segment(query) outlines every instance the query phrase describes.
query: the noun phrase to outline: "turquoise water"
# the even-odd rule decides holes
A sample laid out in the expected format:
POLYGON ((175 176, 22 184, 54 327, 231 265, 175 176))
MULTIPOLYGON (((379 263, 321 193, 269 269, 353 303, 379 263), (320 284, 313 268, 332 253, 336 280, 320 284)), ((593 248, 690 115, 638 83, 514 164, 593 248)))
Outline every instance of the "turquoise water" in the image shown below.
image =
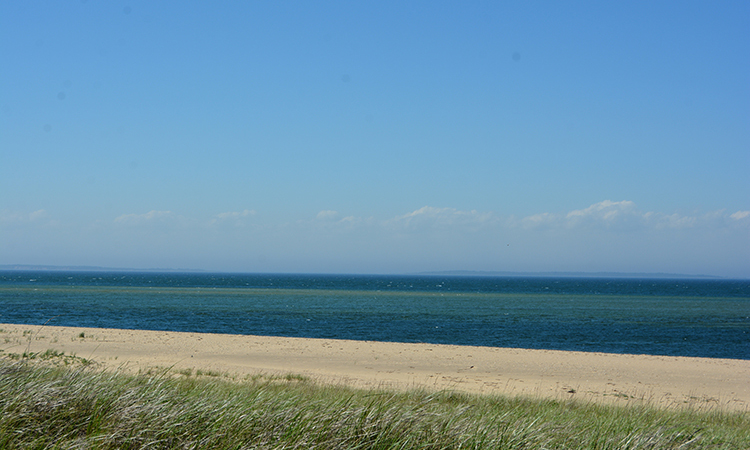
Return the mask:
POLYGON ((745 359, 750 359, 750 280, 667 280, 405 276, 279 275, 139 273, 21 272, 0 272, 0 322, 13 323, 246 334, 488 346, 745 359))

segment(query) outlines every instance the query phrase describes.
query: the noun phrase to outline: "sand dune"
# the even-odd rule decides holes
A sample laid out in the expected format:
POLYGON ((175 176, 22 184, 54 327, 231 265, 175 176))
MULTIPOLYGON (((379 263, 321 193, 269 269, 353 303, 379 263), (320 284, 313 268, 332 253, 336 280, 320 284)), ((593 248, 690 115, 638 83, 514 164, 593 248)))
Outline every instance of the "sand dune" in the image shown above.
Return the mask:
POLYGON ((396 389, 419 388, 462 391, 474 393, 521 395, 620 403, 647 402, 666 407, 720 408, 746 411, 750 410, 750 361, 740 360, 611 354, 425 344, 384 343, 379 342, 129 330, 0 324, 0 355, 27 351, 38 352, 51 349, 94 360, 110 369, 137 371, 155 367, 170 368, 177 371, 189 368, 228 374, 301 374, 325 383, 341 383, 363 388, 380 387, 396 389))

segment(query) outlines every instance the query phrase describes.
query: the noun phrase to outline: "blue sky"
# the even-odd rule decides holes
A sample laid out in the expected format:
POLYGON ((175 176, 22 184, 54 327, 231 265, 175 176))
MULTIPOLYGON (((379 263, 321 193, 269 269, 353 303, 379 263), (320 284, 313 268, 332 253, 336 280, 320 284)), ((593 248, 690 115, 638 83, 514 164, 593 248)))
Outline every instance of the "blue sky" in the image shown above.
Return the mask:
POLYGON ((91 1, 0 2, 0 264, 92 265, 141 268, 189 268, 222 271, 392 273, 444 270, 665 272, 750 278, 750 7, 747 2, 397 2, 107 2, 91 1))

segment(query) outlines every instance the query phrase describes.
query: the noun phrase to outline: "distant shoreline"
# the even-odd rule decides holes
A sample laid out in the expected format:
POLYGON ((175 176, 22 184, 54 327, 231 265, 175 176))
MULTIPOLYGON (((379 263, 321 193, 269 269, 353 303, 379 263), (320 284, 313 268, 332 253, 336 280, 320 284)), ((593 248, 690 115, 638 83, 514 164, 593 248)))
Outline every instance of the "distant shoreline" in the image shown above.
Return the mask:
POLYGON ((66 266, 44 265, 28 265, 17 264, 13 265, 0 265, 0 271, 60 271, 83 272, 144 272, 157 273, 161 272, 166 273, 211 273, 211 272, 199 269, 175 268, 117 268, 97 266, 66 266))
MULTIPOLYGON (((620 272, 528 272, 450 270, 448 271, 431 271, 411 273, 357 274, 329 273, 308 273, 312 275, 357 275, 361 276, 374 275, 413 276, 441 276, 464 277, 504 277, 511 278, 515 277, 556 278, 592 278, 635 279, 639 278, 646 279, 712 279, 719 280, 728 278, 714 275, 694 274, 664 273, 659 272, 655 273, 641 272, 636 273, 620 272)), ((260 274, 265 272, 217 271, 210 271, 201 269, 181 268, 118 268, 98 266, 67 266, 12 264, 8 265, 0 265, 0 271, 45 271, 96 272, 113 272, 136 273, 140 272, 155 273, 221 273, 244 274, 260 274)), ((287 274, 283 272, 273 273, 278 275, 287 274)))
POLYGON ((499 271, 438 271, 434 272, 422 272, 414 275, 431 276, 455 276, 478 277, 528 277, 561 278, 643 278, 666 279, 727 279, 724 277, 699 274, 695 275, 689 274, 667 273, 649 273, 645 272, 641 273, 613 272, 521 272, 499 271))

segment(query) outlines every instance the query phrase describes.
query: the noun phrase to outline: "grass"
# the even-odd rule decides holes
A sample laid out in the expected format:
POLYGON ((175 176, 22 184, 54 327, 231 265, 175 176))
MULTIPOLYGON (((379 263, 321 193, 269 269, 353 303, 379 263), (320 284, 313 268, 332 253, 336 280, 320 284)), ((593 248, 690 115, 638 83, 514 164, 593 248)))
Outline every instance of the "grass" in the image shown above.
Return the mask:
POLYGON ((83 366, 87 366, 94 363, 90 360, 72 355, 65 355, 64 352, 60 352, 52 349, 49 349, 44 352, 34 352, 26 351, 21 354, 15 353, 8 353, 4 355, 6 359, 26 362, 35 361, 41 361, 56 365, 62 365, 66 366, 70 365, 83 366))
POLYGON ((52 363, 66 355, 48 355, 44 358, 0 359, 0 449, 8 449, 328 449, 735 449, 750 448, 750 414, 717 411, 663 410, 646 406, 618 407, 568 401, 478 396, 448 392, 360 390, 319 384, 301 376, 271 377, 258 375, 234 381, 210 372, 200 376, 192 371, 154 370, 136 375, 98 370, 94 365, 73 356, 67 365, 52 363))

